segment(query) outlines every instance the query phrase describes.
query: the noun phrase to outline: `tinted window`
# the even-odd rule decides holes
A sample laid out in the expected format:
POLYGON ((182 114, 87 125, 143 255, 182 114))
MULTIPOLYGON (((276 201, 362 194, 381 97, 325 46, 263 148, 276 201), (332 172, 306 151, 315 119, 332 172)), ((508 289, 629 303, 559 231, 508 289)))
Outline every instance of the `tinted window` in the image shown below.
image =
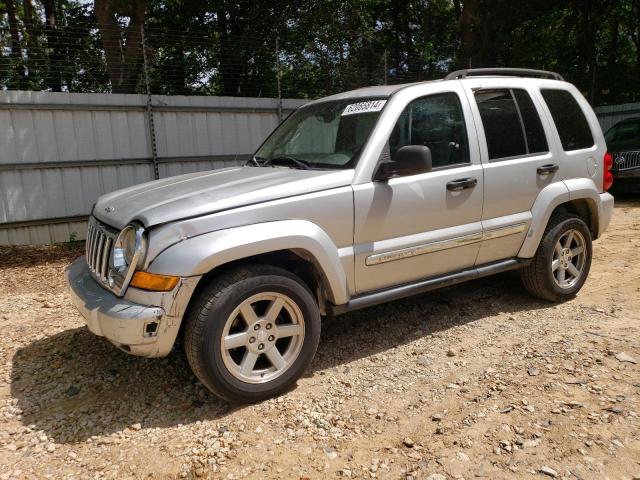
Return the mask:
POLYGON ((548 151, 548 146, 546 138, 540 119, 539 115, 528 93, 525 90, 516 89, 512 90, 520 111, 527 141, 528 153, 540 153, 548 151))
POLYGON ((549 108, 565 151, 575 150, 590 147, 594 145, 594 140, 587 121, 578 103, 570 92, 563 90, 557 90, 543 89, 542 95, 549 108))
POLYGON ((640 150, 640 120, 625 120, 615 125, 606 133, 605 138, 608 146, 610 150, 617 151, 622 149, 631 150, 640 150))
POLYGON ((480 113, 485 133, 490 160, 527 154, 527 149, 522 126, 514 98, 508 88, 499 90, 483 90, 476 92, 475 97, 480 113))
POLYGON ((434 168, 461 163, 469 163, 468 146, 464 120, 461 105, 456 94, 451 93, 433 95, 415 100, 406 107, 397 122, 391 134, 389 141, 390 150, 392 157, 400 147, 408 145, 423 145, 430 148, 434 168))

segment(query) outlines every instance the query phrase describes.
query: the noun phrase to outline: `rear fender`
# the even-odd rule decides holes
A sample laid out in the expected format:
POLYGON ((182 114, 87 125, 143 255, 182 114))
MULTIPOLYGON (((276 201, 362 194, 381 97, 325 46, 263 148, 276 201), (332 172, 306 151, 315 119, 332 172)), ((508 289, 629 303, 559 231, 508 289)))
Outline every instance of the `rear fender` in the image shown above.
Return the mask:
POLYGON ((570 200, 569 188, 562 182, 555 182, 542 189, 538 195, 531 210, 532 216, 532 220, 524 242, 518 254, 519 258, 532 258, 535 254, 550 218, 553 212, 557 206, 570 200))

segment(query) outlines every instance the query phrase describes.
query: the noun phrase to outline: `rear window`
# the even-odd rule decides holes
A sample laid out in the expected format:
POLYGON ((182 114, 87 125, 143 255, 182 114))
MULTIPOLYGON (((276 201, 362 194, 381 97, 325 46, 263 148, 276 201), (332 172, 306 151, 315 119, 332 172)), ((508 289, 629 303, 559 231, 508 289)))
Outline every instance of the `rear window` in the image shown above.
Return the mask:
POLYGON ((588 148, 594 145, 594 140, 586 118, 578 103, 574 97, 570 92, 564 90, 542 89, 541 93, 550 111, 557 129, 564 150, 568 151, 588 148))

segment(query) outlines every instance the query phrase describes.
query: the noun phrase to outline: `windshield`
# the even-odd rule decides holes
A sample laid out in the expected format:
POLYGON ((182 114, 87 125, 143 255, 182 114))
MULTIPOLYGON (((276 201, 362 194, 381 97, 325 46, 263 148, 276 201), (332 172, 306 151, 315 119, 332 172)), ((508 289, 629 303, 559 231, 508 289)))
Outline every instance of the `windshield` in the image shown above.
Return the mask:
POLYGON ((640 149, 640 119, 636 120, 624 121, 615 125, 606 133, 605 138, 606 141, 609 146, 634 149, 640 149))
POLYGON ((295 112, 283 122, 257 151, 254 158, 261 165, 271 165, 280 164, 297 168, 312 168, 345 169, 354 168, 360 153, 386 102, 386 99, 376 98, 360 98, 344 100, 324 102, 303 107, 295 112))

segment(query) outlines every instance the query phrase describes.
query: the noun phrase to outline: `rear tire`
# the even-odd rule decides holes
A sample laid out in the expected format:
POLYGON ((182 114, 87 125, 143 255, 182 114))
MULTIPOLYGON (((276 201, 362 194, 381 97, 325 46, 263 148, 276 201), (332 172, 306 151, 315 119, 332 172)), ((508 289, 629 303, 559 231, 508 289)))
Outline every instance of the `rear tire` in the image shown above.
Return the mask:
POLYGON ((266 265, 255 265, 235 269, 224 274, 203 289, 186 319, 184 344, 188 361, 194 373, 207 388, 220 397, 232 403, 253 403, 275 396, 290 388, 304 372, 314 357, 320 338, 320 312, 312 294, 300 279, 286 270, 266 265))
POLYGON ((521 271, 521 277, 525 287, 532 295, 542 299, 554 302, 561 302, 573 298, 585 283, 589 272, 592 259, 592 241, 589 229, 583 220, 576 215, 562 212, 553 215, 548 224, 537 251, 530 265, 521 271))

